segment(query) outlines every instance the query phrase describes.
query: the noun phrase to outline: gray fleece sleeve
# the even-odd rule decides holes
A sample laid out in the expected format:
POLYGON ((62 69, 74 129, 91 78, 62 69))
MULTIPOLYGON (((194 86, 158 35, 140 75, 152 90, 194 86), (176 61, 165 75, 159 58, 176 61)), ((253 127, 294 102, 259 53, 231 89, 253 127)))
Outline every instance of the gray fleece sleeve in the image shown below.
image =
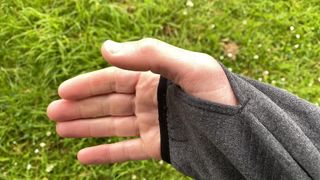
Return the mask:
POLYGON ((161 157, 183 173, 197 179, 254 179, 261 180, 265 179, 288 180, 320 179, 320 108, 287 92, 260 82, 248 79, 232 73, 225 69, 229 81, 240 103, 238 106, 229 106, 214 103, 197 98, 185 93, 180 87, 161 77, 158 89, 159 116, 161 136, 161 157))

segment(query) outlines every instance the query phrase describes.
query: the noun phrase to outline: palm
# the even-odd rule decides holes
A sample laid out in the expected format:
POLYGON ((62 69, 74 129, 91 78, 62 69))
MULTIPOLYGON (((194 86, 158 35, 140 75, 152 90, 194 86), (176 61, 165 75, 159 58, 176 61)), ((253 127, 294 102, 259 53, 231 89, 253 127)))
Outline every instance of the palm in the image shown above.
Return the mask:
POLYGON ((135 115, 136 115, 140 138, 144 148, 149 157, 154 158, 160 159, 160 135, 158 117, 157 93, 157 88, 159 80, 159 75, 154 74, 150 72, 143 72, 140 76, 136 87, 135 110, 135 115))

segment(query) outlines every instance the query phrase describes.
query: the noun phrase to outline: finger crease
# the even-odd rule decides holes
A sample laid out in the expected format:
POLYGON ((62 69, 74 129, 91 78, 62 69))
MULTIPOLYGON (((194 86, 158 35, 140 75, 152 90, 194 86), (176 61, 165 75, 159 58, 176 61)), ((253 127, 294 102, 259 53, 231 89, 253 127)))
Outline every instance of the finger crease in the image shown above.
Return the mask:
POLYGON ((110 130, 112 135, 113 133, 115 136, 119 136, 118 129, 117 130, 116 126, 117 128, 116 121, 113 117, 111 120, 111 126, 110 124, 111 130, 110 130))
POLYGON ((129 143, 127 142, 125 142, 123 146, 123 152, 125 155, 125 159, 132 160, 133 160, 131 154, 130 152, 129 154, 129 148, 130 150, 129 143))
POLYGON ((88 86, 89 90, 89 95, 92 96, 94 95, 94 90, 93 92, 94 86, 92 80, 90 80, 90 79, 87 75, 86 77, 88 80, 89 88, 88 86))
POLYGON ((80 117, 80 119, 84 117, 83 115, 83 111, 82 108, 83 110, 82 105, 78 105, 78 106, 77 110, 78 108, 78 113, 80 117))
POLYGON ((131 110, 134 115, 136 114, 136 107, 135 102, 136 96, 134 96, 131 101, 131 105, 132 109, 131 110))
POLYGON ((108 111, 110 110, 106 110, 110 107, 108 106, 106 107, 104 103, 106 101, 99 101, 101 112, 102 110, 103 115, 108 115, 108 111))
POLYGON ((111 146, 107 145, 104 158, 105 162, 107 162, 112 163, 112 159, 110 147, 111 146))
POLYGON ((133 124, 135 131, 135 135, 140 136, 140 127, 138 123, 136 116, 133 120, 133 124))
POLYGON ((111 84, 111 88, 112 92, 117 92, 117 71, 118 70, 114 69, 112 80, 111 84))
POLYGON ((88 129, 89 133, 89 137, 93 137, 93 133, 92 135, 93 131, 93 125, 92 127, 91 122, 88 127, 89 127, 89 131, 88 129))

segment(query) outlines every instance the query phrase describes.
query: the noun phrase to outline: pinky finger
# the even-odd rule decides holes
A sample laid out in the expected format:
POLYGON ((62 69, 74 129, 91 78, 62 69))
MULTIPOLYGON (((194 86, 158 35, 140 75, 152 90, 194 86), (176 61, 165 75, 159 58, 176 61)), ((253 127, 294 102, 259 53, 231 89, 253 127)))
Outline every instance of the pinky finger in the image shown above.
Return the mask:
POLYGON ((131 139, 133 140, 128 140, 111 144, 107 144, 101 145, 85 148, 79 151, 77 155, 78 160, 83 164, 103 164, 121 162, 132 160, 143 160, 148 159, 150 158, 145 151, 141 139, 131 139))

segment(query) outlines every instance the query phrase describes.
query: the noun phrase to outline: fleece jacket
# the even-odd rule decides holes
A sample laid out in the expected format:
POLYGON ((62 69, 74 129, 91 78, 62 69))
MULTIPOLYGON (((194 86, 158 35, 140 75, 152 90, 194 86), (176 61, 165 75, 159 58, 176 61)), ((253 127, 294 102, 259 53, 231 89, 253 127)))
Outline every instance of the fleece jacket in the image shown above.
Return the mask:
POLYGON ((224 69, 232 88, 239 102, 239 106, 229 106, 207 101, 188 94, 177 85, 161 76, 158 88, 158 102, 161 139, 161 153, 162 159, 171 164, 178 170, 187 175, 197 179, 234 180, 238 179, 267 180, 304 180, 311 179, 320 180, 320 108, 288 92, 257 81, 246 78, 224 69))

